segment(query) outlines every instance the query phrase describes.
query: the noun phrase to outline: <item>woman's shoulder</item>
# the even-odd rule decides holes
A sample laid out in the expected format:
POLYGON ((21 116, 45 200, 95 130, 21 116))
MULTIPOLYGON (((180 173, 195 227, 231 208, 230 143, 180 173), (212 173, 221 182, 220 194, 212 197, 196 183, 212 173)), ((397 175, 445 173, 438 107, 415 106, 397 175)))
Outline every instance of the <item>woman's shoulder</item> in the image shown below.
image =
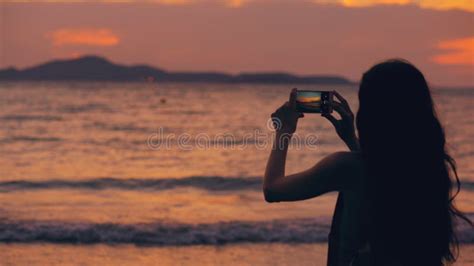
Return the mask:
POLYGON ((337 164, 341 166, 344 166, 358 168, 362 169, 364 164, 363 163, 363 158, 361 152, 355 151, 339 151, 341 152, 336 152, 329 155, 325 158, 323 159, 332 163, 337 164))
POLYGON ((357 184, 361 184, 361 182, 365 176, 365 172, 362 154, 360 152, 344 151, 333 153, 327 156, 323 159, 328 165, 332 165, 332 169, 333 167, 337 173, 336 175, 341 179, 340 181, 345 184, 345 187, 350 188, 357 184))

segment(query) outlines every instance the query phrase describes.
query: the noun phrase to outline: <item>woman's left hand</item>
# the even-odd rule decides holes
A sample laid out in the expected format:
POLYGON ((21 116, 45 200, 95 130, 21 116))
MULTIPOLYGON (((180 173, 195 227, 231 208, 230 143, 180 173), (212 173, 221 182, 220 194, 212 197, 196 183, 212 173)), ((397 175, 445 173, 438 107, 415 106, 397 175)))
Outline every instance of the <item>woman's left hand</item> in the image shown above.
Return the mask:
POLYGON ((297 89, 292 89, 290 96, 290 100, 284 104, 273 113, 271 114, 271 118, 273 122, 273 126, 278 133, 284 133, 291 134, 295 132, 297 125, 298 119, 304 117, 303 113, 297 112, 296 109, 296 97, 297 89))
POLYGON ((359 150, 359 142, 356 136, 354 124, 354 115, 350 108, 348 102, 338 93, 334 90, 334 94, 339 101, 333 101, 333 107, 336 112, 340 115, 341 119, 339 120, 335 118, 332 114, 323 114, 322 116, 328 119, 334 126, 338 135, 346 144, 350 150, 354 151, 359 150))

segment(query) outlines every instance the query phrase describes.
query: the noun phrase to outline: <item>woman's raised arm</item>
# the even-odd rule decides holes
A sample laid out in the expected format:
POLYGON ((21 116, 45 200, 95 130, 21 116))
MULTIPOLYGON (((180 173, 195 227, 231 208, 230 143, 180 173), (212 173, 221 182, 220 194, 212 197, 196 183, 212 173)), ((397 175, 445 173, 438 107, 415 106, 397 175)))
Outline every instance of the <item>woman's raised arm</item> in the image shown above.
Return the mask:
POLYGON ((290 101, 281 106, 276 112, 272 114, 276 131, 276 135, 268 162, 266 168, 263 184, 263 190, 266 202, 290 201, 294 201, 307 199, 318 196, 327 192, 341 190, 350 186, 353 181, 351 177, 354 170, 358 167, 357 158, 358 156, 349 152, 343 152, 335 153, 323 159, 310 169, 293 175, 285 176, 285 171, 286 159, 289 145, 292 135, 296 130, 298 119, 304 116, 302 113, 297 112, 295 107, 296 101, 296 90, 294 89, 290 95, 290 101))

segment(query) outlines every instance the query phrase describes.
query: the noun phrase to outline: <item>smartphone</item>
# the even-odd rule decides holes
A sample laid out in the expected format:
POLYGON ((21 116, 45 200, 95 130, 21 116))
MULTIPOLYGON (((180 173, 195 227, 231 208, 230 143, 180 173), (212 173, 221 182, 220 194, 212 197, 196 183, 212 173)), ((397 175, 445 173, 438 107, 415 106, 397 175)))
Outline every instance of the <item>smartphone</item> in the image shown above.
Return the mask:
POLYGON ((333 91, 318 91, 298 90, 296 97, 296 108, 298 112, 309 113, 315 113, 328 114, 333 112, 333 106, 332 108, 333 98, 333 91))

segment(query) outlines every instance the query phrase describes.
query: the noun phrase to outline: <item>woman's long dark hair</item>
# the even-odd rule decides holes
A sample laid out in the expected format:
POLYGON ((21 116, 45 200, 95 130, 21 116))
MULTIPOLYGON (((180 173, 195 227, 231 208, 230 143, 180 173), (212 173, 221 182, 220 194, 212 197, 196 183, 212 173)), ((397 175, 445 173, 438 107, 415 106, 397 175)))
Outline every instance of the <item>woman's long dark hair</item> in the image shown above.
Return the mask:
POLYGON ((454 230, 455 216, 470 222, 454 205, 454 198, 459 191, 460 183, 457 175, 455 162, 446 151, 445 135, 435 111, 429 88, 422 73, 414 66, 404 60, 390 60, 374 66, 364 74, 360 85, 359 98, 360 104, 356 122, 362 151, 368 169, 367 192, 371 216, 370 243, 374 256, 376 265, 383 265, 388 262, 397 262, 403 265, 442 265, 455 261, 457 254, 457 241, 454 230), (458 189, 453 193, 452 175, 456 183, 458 189))

